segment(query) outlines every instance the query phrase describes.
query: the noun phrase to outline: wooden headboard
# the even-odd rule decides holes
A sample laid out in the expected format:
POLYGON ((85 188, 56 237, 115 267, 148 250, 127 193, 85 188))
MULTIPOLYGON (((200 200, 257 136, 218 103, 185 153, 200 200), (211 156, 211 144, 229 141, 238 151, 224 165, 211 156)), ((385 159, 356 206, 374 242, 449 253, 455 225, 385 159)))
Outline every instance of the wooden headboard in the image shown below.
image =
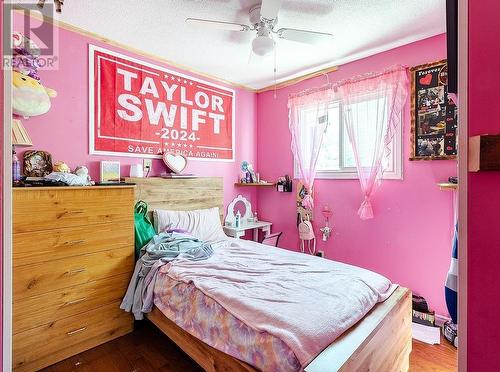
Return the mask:
POLYGON ((223 203, 223 181, 222 177, 203 177, 187 179, 167 179, 159 177, 153 177, 149 178, 126 178, 125 181, 136 184, 135 193, 135 201, 143 200, 148 203, 150 211, 155 209, 178 210, 192 210, 218 207, 222 220, 224 212, 223 203))

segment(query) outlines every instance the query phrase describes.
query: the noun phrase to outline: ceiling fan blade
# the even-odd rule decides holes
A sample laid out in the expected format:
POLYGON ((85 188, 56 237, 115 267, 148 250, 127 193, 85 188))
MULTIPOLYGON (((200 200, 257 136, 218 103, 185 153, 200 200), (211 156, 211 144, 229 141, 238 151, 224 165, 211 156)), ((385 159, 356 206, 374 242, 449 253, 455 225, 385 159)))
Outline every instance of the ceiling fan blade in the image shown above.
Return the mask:
POLYGON ((217 29, 232 31, 246 31, 251 30, 249 26, 242 24, 227 22, 221 21, 217 21, 205 19, 187 18, 185 22, 191 25, 209 27, 217 29))
POLYGON ((290 40, 303 43, 312 44, 317 44, 328 41, 332 39, 333 35, 329 33, 318 32, 312 31, 295 29, 287 28, 282 28, 277 31, 278 36, 283 39, 290 40))
POLYGON ((270 20, 277 18, 278 14, 279 11, 283 0, 262 0, 261 8, 260 13, 261 11, 261 17, 270 20))

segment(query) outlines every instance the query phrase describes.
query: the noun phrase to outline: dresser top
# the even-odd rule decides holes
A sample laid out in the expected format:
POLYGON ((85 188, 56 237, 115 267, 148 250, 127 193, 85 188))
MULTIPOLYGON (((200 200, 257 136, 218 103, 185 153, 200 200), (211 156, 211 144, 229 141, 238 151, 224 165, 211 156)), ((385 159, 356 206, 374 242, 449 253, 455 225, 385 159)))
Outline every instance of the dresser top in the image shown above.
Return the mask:
POLYGON ((25 187, 13 187, 12 189, 16 191, 49 190, 80 190, 103 189, 118 189, 131 188, 135 188, 135 185, 123 185, 103 186, 97 185, 95 186, 45 186, 37 187, 39 186, 31 187, 33 186, 25 187))

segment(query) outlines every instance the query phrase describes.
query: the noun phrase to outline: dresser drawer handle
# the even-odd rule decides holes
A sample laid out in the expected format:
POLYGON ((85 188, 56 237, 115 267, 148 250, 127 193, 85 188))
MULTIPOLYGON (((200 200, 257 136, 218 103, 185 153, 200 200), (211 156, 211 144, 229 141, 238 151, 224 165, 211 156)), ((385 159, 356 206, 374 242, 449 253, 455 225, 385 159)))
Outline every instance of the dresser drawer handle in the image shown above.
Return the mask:
POLYGON ((68 337, 69 336, 85 331, 87 327, 81 327, 81 328, 71 331, 67 332, 68 337))
POLYGON ((69 276, 86 271, 86 268, 84 267, 80 268, 78 268, 66 271, 66 274, 70 275, 69 276))
POLYGON ((80 303, 86 300, 86 297, 84 297, 82 298, 66 302, 66 305, 72 305, 80 303))
POLYGON ((77 245, 85 243, 85 240, 83 239, 79 240, 74 240, 68 241, 64 244, 69 245, 77 245))

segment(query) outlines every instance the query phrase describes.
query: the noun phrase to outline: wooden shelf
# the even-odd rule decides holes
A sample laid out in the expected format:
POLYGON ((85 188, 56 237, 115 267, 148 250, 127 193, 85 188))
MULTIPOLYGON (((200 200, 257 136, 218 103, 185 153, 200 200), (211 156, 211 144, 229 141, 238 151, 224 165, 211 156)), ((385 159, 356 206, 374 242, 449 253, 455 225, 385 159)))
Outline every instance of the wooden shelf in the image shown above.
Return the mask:
POLYGON ((452 183, 438 183, 439 188, 442 190, 454 190, 458 188, 458 184, 452 183))
POLYGON ((236 183, 233 185, 240 187, 248 187, 252 186, 263 187, 272 187, 276 185, 273 183, 236 183))

